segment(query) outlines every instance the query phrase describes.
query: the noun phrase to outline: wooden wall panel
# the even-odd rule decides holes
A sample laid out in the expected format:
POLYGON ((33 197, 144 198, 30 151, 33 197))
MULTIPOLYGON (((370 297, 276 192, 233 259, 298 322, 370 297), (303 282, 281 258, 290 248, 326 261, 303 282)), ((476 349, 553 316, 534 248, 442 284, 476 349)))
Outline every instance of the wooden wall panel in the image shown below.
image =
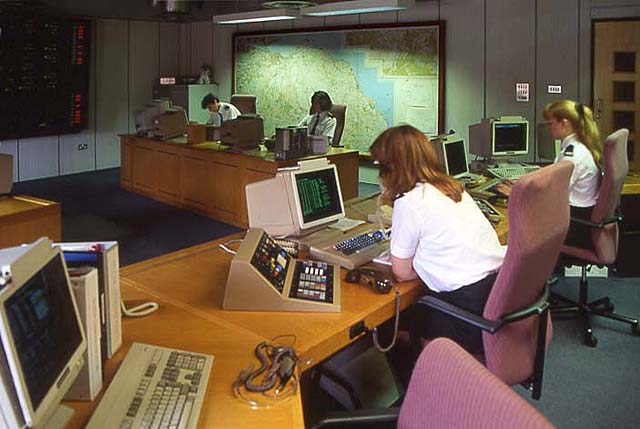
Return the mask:
POLYGON ((205 21, 201 22, 192 23, 190 27, 191 31, 191 47, 190 70, 190 74, 195 75, 200 75, 200 68, 202 64, 212 64, 213 60, 213 25, 211 21, 205 21))
MULTIPOLYGON (((487 33, 485 53, 486 57, 486 117, 493 117, 513 115, 521 116, 529 120, 530 124, 535 124, 535 23, 535 3, 528 0, 494 0, 486 3, 487 33), (530 102, 516 102, 515 90, 517 82, 530 83, 530 102)), ((533 142, 533 126, 529 128, 529 140, 533 142)), ((534 160, 531 151, 525 160, 534 160)))
POLYGON ((179 74, 179 53, 180 49, 179 42, 179 24, 171 23, 159 23, 159 65, 158 76, 175 76, 179 74))
POLYGON ((128 55, 129 26, 127 21, 117 20, 97 20, 96 25, 96 156, 96 168, 100 169, 120 166, 119 134, 128 132, 128 55))
POLYGON ((129 72, 128 87, 128 104, 129 116, 128 126, 129 132, 135 132, 135 123, 133 117, 133 112, 149 103, 152 99, 152 89, 154 80, 158 78, 159 62, 159 24, 155 22, 135 21, 130 21, 128 74, 129 72))

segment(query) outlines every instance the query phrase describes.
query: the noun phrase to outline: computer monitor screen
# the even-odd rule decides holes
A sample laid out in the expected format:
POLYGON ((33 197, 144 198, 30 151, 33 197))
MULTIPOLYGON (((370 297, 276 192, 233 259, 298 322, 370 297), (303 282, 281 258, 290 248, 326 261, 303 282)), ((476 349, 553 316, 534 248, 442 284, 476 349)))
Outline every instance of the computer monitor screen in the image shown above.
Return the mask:
POLYGON ((11 284, 0 293, 0 331, 4 351, 23 415, 29 427, 42 425, 46 427, 45 419, 49 416, 72 384, 83 362, 82 357, 86 344, 61 251, 51 249, 51 241, 41 239, 36 245, 42 244, 40 248, 23 256, 23 261, 17 263, 11 284))
POLYGON ((4 306, 24 379, 33 407, 37 408, 66 365, 73 353, 82 342, 82 336, 75 312, 63 265, 59 255, 51 260, 18 291, 5 301, 4 306))
POLYGON ((527 154, 528 150, 528 122, 509 122, 495 121, 493 124, 493 156, 506 156, 527 154))
POLYGON ((294 194, 296 201, 296 206, 299 217, 301 228, 305 228, 330 222, 344 216, 344 208, 335 166, 331 165, 324 168, 312 171, 301 171, 294 174, 294 194))
POLYGON ((461 139, 444 143, 445 165, 446 173, 454 177, 468 173, 468 166, 464 142, 465 141, 461 139))

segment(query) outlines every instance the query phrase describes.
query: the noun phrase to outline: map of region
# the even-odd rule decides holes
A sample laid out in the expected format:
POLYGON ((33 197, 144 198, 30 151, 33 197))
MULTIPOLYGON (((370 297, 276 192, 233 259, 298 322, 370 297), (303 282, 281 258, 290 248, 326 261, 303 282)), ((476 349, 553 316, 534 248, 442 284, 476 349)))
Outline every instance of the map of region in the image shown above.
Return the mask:
POLYGON ((406 122, 429 134, 438 134, 439 56, 438 26, 397 29, 359 30, 313 33, 299 33, 252 36, 237 36, 236 41, 235 64, 235 93, 251 93, 257 96, 258 112, 265 120, 265 135, 275 134, 275 128, 298 124, 309 111, 311 94, 318 89, 327 91, 335 104, 347 105, 345 127, 341 144, 349 148, 366 152, 377 136, 388 127, 406 122))

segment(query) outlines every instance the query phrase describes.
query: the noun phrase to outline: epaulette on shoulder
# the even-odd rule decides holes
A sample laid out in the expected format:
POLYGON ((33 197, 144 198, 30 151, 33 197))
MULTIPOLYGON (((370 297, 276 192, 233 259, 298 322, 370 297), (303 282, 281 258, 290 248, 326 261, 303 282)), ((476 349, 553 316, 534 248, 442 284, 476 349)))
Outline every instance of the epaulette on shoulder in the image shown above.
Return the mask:
POLYGON ((574 154, 574 146, 570 144, 563 150, 563 155, 566 156, 572 157, 574 154))

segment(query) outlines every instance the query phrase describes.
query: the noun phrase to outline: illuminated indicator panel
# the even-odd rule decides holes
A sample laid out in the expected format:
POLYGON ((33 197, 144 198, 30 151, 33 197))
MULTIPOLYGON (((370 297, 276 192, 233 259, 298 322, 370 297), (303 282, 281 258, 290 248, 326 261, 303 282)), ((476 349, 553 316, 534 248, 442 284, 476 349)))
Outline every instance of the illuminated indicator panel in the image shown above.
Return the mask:
POLYGON ((14 138, 71 133, 85 129, 88 124, 88 102, 91 36, 91 21, 57 16, 32 15, 24 11, 0 15, 0 140, 14 138))
POLYGON ((291 257, 279 246, 275 242, 269 235, 263 234, 252 258, 251 263, 269 282, 278 292, 282 293, 291 257))

